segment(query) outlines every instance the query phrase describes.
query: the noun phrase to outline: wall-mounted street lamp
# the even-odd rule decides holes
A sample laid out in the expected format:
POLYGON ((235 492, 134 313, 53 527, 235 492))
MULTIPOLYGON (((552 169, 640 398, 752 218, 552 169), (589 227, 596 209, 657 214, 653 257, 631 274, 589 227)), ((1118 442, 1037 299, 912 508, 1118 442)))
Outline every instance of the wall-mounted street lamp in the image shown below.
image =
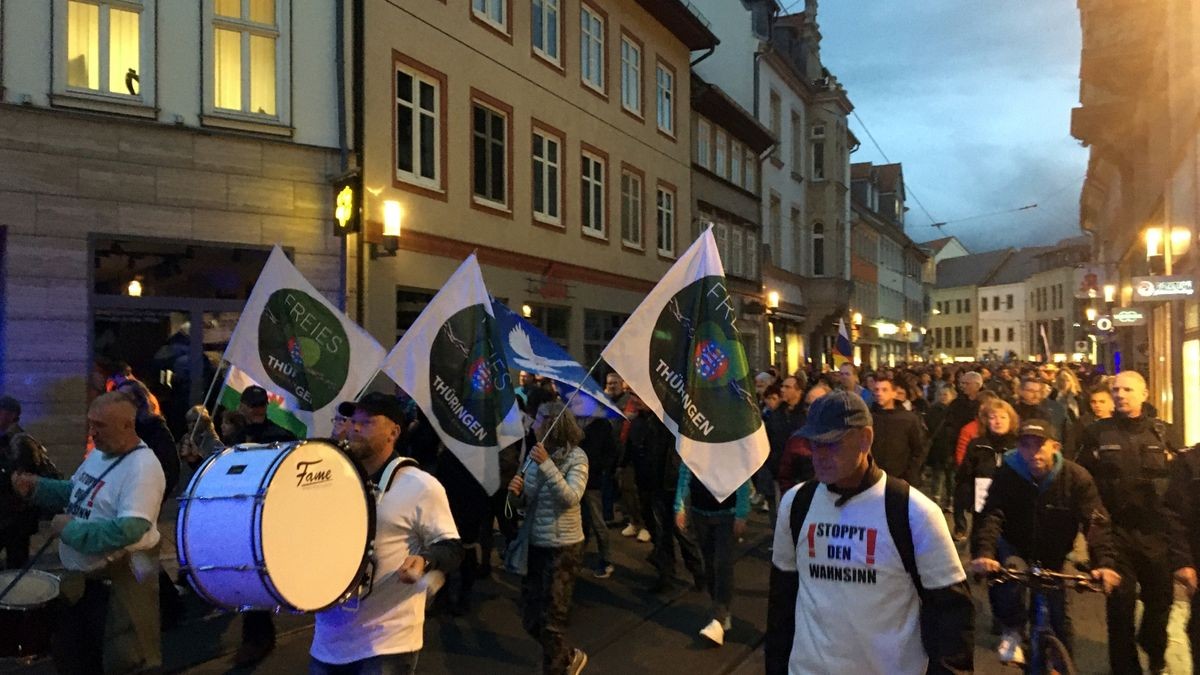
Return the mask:
POLYGON ((778 291, 771 290, 767 294, 767 309, 778 309, 780 305, 780 295, 778 291))
POLYGON ((143 285, 139 277, 130 281, 127 286, 127 295, 131 297, 141 297, 143 292, 143 285))
POLYGON ((1181 226, 1172 227, 1168 236, 1165 228, 1156 226, 1147 228, 1144 233, 1144 238, 1146 246, 1146 254, 1151 274, 1171 274, 1174 259, 1184 255, 1190 246, 1192 238, 1192 234, 1189 228, 1181 226))
POLYGON ((1089 306, 1085 309, 1085 314, 1087 319, 1089 323, 1094 323, 1097 317, 1097 311, 1095 307, 1089 306))
POLYGON ((372 258, 395 256, 397 251, 401 234, 403 213, 400 203, 393 200, 385 200, 383 204, 382 239, 381 244, 377 245, 372 252, 372 258))
POLYGON ((1103 286, 1104 300, 1106 304, 1111 305, 1115 302, 1117 289, 1116 285, 1112 284, 1107 284, 1103 286))
POLYGON ((521 313, 523 317, 527 319, 532 317, 533 312, 532 307, 528 304, 522 304, 521 309, 521 313))
POLYGON ((861 312, 854 312, 852 315, 852 323, 856 325, 862 325, 863 321, 863 316, 861 312))

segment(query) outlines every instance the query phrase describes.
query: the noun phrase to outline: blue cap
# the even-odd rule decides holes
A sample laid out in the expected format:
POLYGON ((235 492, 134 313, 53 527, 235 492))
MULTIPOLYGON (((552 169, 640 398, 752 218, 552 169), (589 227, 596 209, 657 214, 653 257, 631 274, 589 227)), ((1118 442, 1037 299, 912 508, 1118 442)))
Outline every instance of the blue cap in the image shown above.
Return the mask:
POLYGON ((830 443, 838 440, 847 432, 852 429, 872 426, 872 418, 867 406, 861 397, 857 393, 839 390, 825 395, 814 401, 809 409, 805 424, 797 433, 810 441, 820 443, 830 443))

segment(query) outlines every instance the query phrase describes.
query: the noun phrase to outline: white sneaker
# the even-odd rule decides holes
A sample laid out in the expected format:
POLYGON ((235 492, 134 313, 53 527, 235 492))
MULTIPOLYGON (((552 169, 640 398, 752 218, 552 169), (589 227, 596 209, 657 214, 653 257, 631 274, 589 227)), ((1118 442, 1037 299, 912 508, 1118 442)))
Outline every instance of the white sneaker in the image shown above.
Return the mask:
POLYGON ((699 631, 700 635, 716 645, 723 645, 725 631, 726 629, 721 622, 714 619, 699 631))
POLYGON ((1014 665, 1024 665, 1026 661, 1020 633, 1015 631, 1005 631, 1002 635, 997 651, 999 658, 1002 663, 1014 665))
POLYGON ((632 524, 628 524, 625 528, 621 530, 620 534, 626 537, 630 537, 634 536, 638 533, 638 529, 632 524))
POLYGON ((648 530, 643 527, 637 534, 637 541, 644 543, 651 541, 651 536, 648 530))

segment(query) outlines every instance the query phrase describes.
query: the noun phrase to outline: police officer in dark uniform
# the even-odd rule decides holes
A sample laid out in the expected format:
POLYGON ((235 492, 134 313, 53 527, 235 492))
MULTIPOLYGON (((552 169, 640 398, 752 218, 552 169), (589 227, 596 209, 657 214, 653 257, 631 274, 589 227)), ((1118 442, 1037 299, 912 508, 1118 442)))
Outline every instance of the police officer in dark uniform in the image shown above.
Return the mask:
POLYGON ((1098 421, 1085 431, 1078 460, 1095 478, 1102 500, 1112 519, 1112 535, 1117 554, 1117 571, 1125 581, 1107 600, 1107 618, 1110 667, 1115 674, 1141 673, 1137 644, 1147 651, 1151 672, 1160 672, 1165 668, 1166 630, 1173 594, 1172 570, 1169 552, 1178 505, 1167 508, 1169 471, 1172 454, 1168 425, 1144 414, 1143 405, 1147 397, 1146 383, 1140 374, 1126 370, 1115 377, 1112 388, 1116 411, 1114 417, 1098 421), (1144 607, 1141 629, 1135 634, 1135 609, 1138 586, 1144 607))
POLYGON ((1171 534, 1170 566, 1174 571, 1174 579, 1183 586, 1191 598, 1191 615, 1187 628, 1191 648, 1194 673, 1200 673, 1200 595, 1196 594, 1197 586, 1196 560, 1200 560, 1200 446, 1195 446, 1178 454, 1172 465, 1166 503, 1173 517, 1170 523, 1174 529, 1171 534))

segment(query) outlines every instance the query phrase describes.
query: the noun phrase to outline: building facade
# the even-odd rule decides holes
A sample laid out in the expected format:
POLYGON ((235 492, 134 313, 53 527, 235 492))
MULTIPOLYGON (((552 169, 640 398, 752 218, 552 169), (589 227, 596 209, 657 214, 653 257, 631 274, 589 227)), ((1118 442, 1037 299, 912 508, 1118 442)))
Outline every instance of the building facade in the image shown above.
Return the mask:
POLYGON ((938 361, 975 361, 978 355, 975 345, 979 332, 979 288, 986 283, 1013 253, 1012 248, 949 258, 937 265, 936 282, 931 292, 931 317, 927 337, 932 358, 938 361))
MULTIPOLYGON (((1137 300, 1134 291, 1136 277, 1178 275, 1190 280, 1194 290, 1200 267, 1195 242, 1200 214, 1200 69, 1200 7, 1190 0, 1170 0, 1154 3, 1113 3, 1102 0, 1081 0, 1082 52, 1080 71, 1080 106, 1073 111, 1072 134, 1090 148, 1088 170, 1080 200, 1080 227, 1093 236, 1093 263, 1108 270, 1106 282, 1116 287, 1119 306, 1128 307, 1137 300)), ((1117 363, 1130 364, 1130 357, 1145 353, 1151 400, 1163 420, 1176 424, 1188 444, 1200 442, 1200 306, 1194 294, 1186 298, 1138 300, 1138 307, 1149 316, 1146 325, 1119 329, 1111 349, 1117 363)))
POLYGON ((382 340, 396 340, 464 258, 476 251, 490 292, 523 314, 585 364, 593 363, 621 324, 690 242, 692 230, 690 88, 690 52, 714 48, 717 42, 704 20, 679 1, 599 0, 571 4, 542 0, 518 3, 491 0, 471 3, 365 3, 363 26, 362 171, 367 238, 381 229, 386 207, 396 210, 403 225, 396 255, 364 258, 365 327, 382 340))
POLYGON ((332 2, 294 13, 291 1, 168 3, 146 1, 78 2, 5 2, 0 27, 0 313, 0 390, 23 402, 22 425, 47 445, 57 465, 69 473, 81 460, 87 433, 85 418, 89 398, 104 389, 104 376, 125 363, 158 397, 169 422, 178 432, 186 407, 201 400, 245 300, 272 245, 280 243, 311 282, 339 306, 343 303, 344 283, 341 248, 330 227, 331 180, 340 170, 337 20, 332 2))
POLYGON ((1089 335, 1086 311, 1087 299, 1076 298, 1081 268, 1090 260, 1091 243, 1085 236, 1061 241, 1036 255, 1036 269, 1025 282, 1027 339, 1026 352, 1029 356, 1052 360, 1060 357, 1064 359, 1077 352, 1075 348, 1080 343, 1091 344, 1090 352, 1097 346, 1089 335))

